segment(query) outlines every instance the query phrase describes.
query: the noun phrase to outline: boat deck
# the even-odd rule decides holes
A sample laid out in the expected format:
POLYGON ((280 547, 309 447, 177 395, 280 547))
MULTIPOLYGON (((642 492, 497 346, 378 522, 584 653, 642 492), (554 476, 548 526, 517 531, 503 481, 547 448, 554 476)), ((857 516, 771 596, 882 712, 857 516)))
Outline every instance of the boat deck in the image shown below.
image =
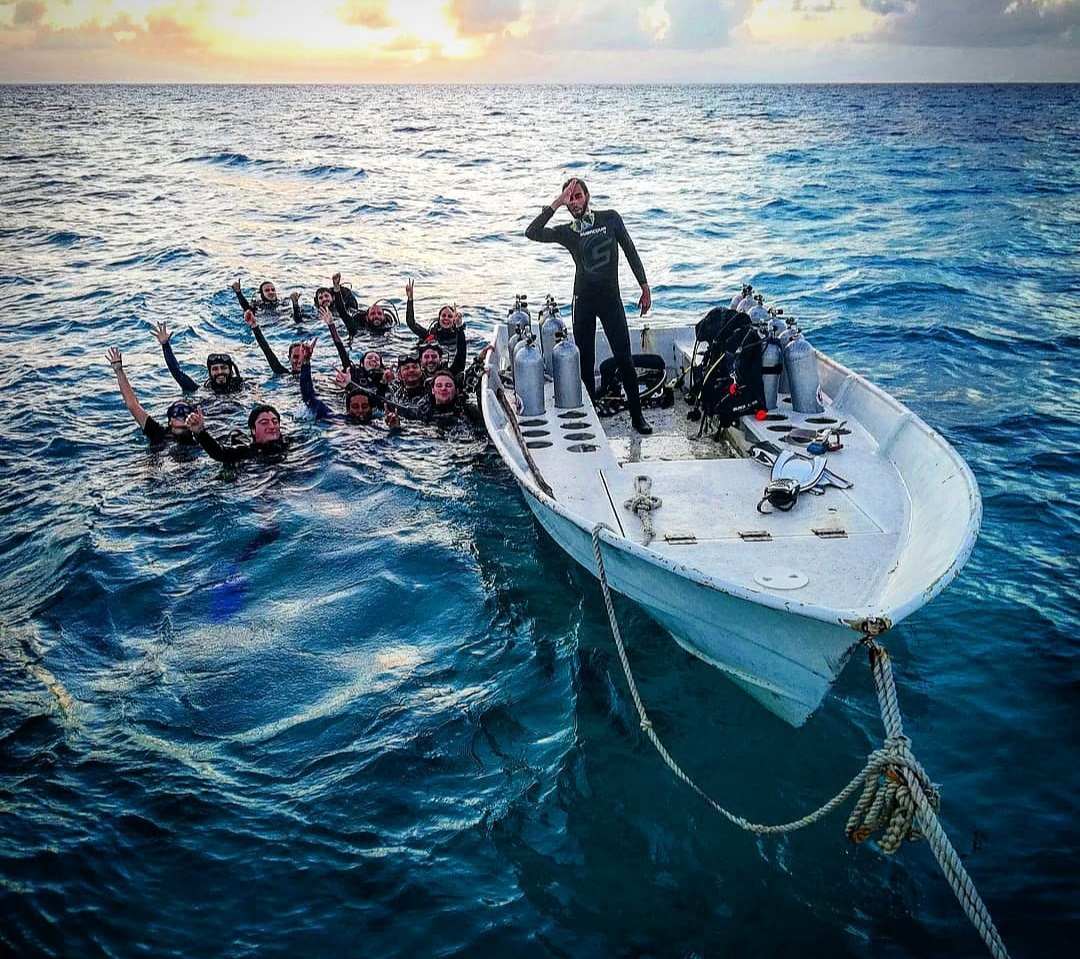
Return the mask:
POLYGON ((803 494, 793 512, 760 514, 756 507, 770 478, 770 469, 744 454, 754 443, 769 442, 780 448, 801 449, 786 437, 794 427, 817 429, 844 420, 827 401, 824 413, 809 417, 794 413, 786 402, 766 422, 745 417, 739 427, 720 436, 699 435, 700 422, 686 420, 687 407, 679 395, 673 407, 645 411, 655 433, 644 438, 633 432, 626 412, 600 419, 587 397, 580 411, 555 410, 552 384, 548 383, 544 416, 520 418, 521 429, 539 470, 564 506, 578 515, 602 520, 633 541, 646 545, 641 523, 623 504, 634 495, 635 476, 647 475, 663 505, 652 513, 655 535, 648 547, 673 561, 756 591, 770 592, 796 603, 848 609, 870 606, 881 591, 903 543, 910 501, 899 472, 878 453, 876 441, 856 422, 845 425, 844 449, 828 455, 828 465, 855 485, 849 491, 829 486, 822 495, 803 494))

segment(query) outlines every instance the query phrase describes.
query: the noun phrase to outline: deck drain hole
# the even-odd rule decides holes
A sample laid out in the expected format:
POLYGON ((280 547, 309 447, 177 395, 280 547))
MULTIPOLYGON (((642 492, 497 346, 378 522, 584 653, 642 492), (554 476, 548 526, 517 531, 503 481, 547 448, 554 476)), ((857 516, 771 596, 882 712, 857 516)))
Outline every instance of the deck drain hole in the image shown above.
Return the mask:
POLYGON ((526 443, 526 448, 535 449, 548 448, 554 445, 551 441, 541 440, 535 440, 526 443))
POLYGON ((786 414, 776 413, 769 413, 763 418, 767 421, 778 421, 785 420, 788 418, 786 414))
POLYGON ((530 429, 522 431, 522 435, 526 437, 537 437, 550 435, 550 431, 543 429, 530 429))
POLYGON ((580 430, 588 427, 588 424, 580 421, 573 421, 559 424, 562 429, 570 431, 573 430, 580 430))
POLYGON ((582 443, 574 445, 568 447, 568 451, 578 453, 591 452, 596 451, 599 447, 593 444, 582 443))
POLYGON ((520 426, 531 427, 543 426, 547 425, 545 419, 527 419, 518 421, 520 426))
POLYGON ((807 418, 806 422, 814 424, 832 424, 837 422, 836 418, 823 417, 820 416, 816 417, 807 418))
POLYGON ((569 440, 588 440, 595 439, 595 434, 584 432, 586 433, 569 433, 565 434, 565 438, 569 440))
POLYGON ((786 568, 768 568, 754 575, 754 581, 759 585, 769 589, 778 590, 792 590, 801 588, 809 582, 808 577, 803 573, 786 568))
POLYGON ((777 433, 786 433, 792 430, 794 428, 790 425, 775 425, 767 427, 769 431, 777 433))
POLYGON ((558 414, 559 418, 564 419, 573 419, 586 417, 587 415, 584 411, 576 410, 571 410, 569 411, 558 414))

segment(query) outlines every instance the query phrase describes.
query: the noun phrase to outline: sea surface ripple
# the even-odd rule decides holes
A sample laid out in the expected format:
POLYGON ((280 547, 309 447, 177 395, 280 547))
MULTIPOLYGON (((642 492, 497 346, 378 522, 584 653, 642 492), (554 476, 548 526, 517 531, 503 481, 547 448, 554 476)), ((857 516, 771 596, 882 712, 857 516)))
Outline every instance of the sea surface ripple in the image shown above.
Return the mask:
MULTIPOLYGON (((1016 957, 1046 955, 1077 928, 1077 494, 1080 457, 1080 88, 1073 86, 353 87, 41 87, 1 87, 0 511, 0 954, 24 956, 715 956, 719 955, 980 956, 982 949, 923 844, 888 858, 842 839, 843 816, 787 838, 759 840, 734 831, 671 778, 638 731, 595 584, 537 529, 504 466, 479 437, 411 431, 399 439, 311 422, 290 383, 270 377, 227 287, 238 275, 250 292, 263 277, 310 297, 339 268, 364 299, 400 298, 411 275, 422 316, 453 300, 465 310, 474 346, 519 290, 569 301, 570 265, 562 251, 527 244, 522 229, 571 172, 622 213, 653 281, 657 323, 688 323, 748 280, 802 320, 812 342, 890 391, 949 439, 974 469, 985 501, 983 533, 963 575, 939 598, 889 635, 908 733, 923 764, 943 786, 943 819, 1016 957), (177 396, 150 328, 161 319, 175 326, 177 356, 191 370, 214 348, 231 349, 297 442, 285 465, 224 471, 211 461, 150 451, 120 401, 104 352, 121 346, 136 394, 156 416, 177 396)), ((618 607, 644 697, 669 747, 714 796, 757 822, 793 819, 839 790, 882 737, 868 672, 856 658, 806 727, 792 730, 676 645, 630 602, 618 607)), ((325 390, 333 353, 324 336, 314 360, 325 390)), ((294 332, 281 322, 267 332, 282 353, 294 332)), ((218 429, 244 422, 239 406, 215 414, 218 429)))

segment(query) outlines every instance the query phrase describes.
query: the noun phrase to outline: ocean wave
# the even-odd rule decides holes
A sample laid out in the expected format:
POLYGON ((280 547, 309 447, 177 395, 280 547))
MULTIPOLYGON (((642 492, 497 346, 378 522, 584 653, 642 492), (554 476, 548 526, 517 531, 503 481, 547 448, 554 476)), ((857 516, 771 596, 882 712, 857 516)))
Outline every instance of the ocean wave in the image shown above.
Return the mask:
POLYGON ((297 172, 302 176, 318 179, 342 178, 347 179, 364 179, 368 176, 364 169, 325 164, 301 169, 297 172))

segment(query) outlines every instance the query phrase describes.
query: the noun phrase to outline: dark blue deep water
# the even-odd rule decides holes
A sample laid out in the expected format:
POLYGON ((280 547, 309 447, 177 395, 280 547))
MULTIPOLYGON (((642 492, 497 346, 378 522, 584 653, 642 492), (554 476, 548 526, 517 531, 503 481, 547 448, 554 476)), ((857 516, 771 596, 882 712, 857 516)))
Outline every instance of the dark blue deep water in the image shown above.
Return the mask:
MULTIPOLYGON (((338 268, 364 298, 400 297, 411 274, 422 314, 451 299, 463 305, 475 342, 519 290, 569 300, 569 260, 523 241, 522 228, 571 171, 622 212, 655 286, 656 322, 687 322, 749 280, 803 320, 813 342, 894 393, 953 443, 976 472, 986 507, 981 539, 952 588, 887 636, 914 750, 944 790, 943 820, 1016 956, 1045 956, 1077 928, 1078 486, 1080 455, 1080 88, 1073 86, 668 87, 664 88, 0 87, 0 623, 0 954, 22 956, 774 956, 978 956, 984 953, 923 843, 890 858, 843 840, 843 815, 781 841, 738 834, 671 778, 637 730, 596 586, 538 531, 503 465, 480 438, 316 425, 303 413, 293 384, 270 377, 227 287, 239 275, 249 291, 265 276, 304 300, 338 268), (156 416, 177 396, 149 328, 160 319, 175 325, 177 355, 193 371, 212 348, 231 348, 261 397, 279 404, 294 447, 285 465, 224 471, 208 459, 150 451, 121 402, 103 353, 121 346, 135 391, 156 416)), ((625 600, 618 606, 646 702, 675 755, 721 801, 759 822, 792 819, 836 792, 881 739, 875 696, 858 657, 805 728, 792 730, 676 645, 625 600)), ((211 419, 218 433, 242 423, 244 410, 223 405, 211 419)), ((314 361, 324 393, 333 354, 324 335, 314 361)), ((281 353, 293 331, 282 321, 265 327, 281 353)))

